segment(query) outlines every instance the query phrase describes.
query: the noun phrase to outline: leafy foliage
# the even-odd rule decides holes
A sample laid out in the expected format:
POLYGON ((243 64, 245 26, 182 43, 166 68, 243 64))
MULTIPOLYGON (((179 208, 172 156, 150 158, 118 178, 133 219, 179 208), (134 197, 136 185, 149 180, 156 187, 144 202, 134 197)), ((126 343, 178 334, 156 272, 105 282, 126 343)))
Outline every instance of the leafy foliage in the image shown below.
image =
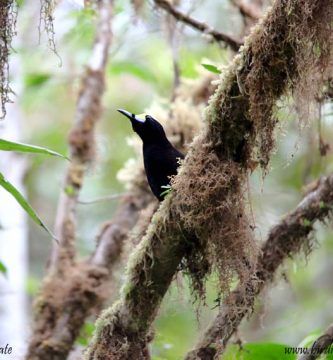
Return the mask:
MULTIPOLYGON (((33 221, 44 229, 55 239, 55 237, 52 233, 37 214, 29 203, 15 186, 8 181, 2 173, 0 173, 0 186, 2 187, 12 195, 23 209, 24 209, 33 221)), ((20 152, 40 154, 56 156, 66 158, 66 157, 56 152, 43 147, 14 142, 8 141, 0 138, 0 150, 5 151, 15 151, 20 152)))
POLYGON ((6 180, 2 173, 0 173, 0 186, 2 187, 12 195, 20 205, 27 213, 30 217, 35 223, 43 228, 54 238, 56 238, 54 236, 48 228, 43 222, 28 202, 15 186, 13 186, 10 182, 6 180))
POLYGON ((164 186, 160 186, 164 189, 166 189, 159 195, 163 196, 166 196, 168 194, 172 191, 172 189, 171 185, 166 185, 164 186))
POLYGON ((203 67, 207 70, 213 73, 217 74, 221 74, 221 72, 215 65, 209 64, 202 64, 203 67))
POLYGON ((51 78, 51 74, 45 73, 30 73, 26 75, 24 80, 25 86, 27 89, 31 90, 31 88, 38 87, 44 84, 51 78))
POLYGON ((23 152, 40 154, 49 155, 60 157, 68 159, 68 158, 61 154, 57 152, 47 149, 48 148, 38 146, 25 144, 21 143, 8 141, 3 139, 0 139, 0 150, 5 151, 10 151, 23 152))

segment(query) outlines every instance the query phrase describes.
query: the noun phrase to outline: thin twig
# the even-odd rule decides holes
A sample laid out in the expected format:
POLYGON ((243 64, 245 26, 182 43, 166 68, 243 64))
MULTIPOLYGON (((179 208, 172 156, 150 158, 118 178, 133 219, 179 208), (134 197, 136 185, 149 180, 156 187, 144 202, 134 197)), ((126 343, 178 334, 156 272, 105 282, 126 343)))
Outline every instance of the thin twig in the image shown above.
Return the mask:
POLYGON ((124 243, 129 236, 129 232, 136 224, 140 216, 140 212, 148 206, 154 200, 151 194, 139 188, 138 188, 131 194, 124 196, 115 216, 112 220, 104 226, 97 238, 97 243, 96 248, 89 261, 90 264, 101 267, 110 268, 110 264, 116 261, 113 259, 118 259, 124 243))
POLYGON ((154 0, 156 5, 163 9, 173 16, 178 20, 203 33, 212 36, 213 39, 218 42, 223 42, 230 47, 233 51, 238 51, 243 42, 231 36, 211 28, 206 24, 195 19, 183 13, 174 7, 169 1, 165 0, 154 0))

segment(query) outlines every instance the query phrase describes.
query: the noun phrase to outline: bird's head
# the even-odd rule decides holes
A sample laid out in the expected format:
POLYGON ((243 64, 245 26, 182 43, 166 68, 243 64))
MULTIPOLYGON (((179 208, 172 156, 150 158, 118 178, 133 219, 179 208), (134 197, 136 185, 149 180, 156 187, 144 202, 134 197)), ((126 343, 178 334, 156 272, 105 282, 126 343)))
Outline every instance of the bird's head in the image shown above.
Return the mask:
POLYGON ((139 117, 136 115, 125 110, 119 109, 117 110, 131 121, 133 130, 138 134, 144 143, 159 143, 166 140, 166 136, 163 128, 161 124, 155 119, 151 115, 147 115, 143 118, 139 117))

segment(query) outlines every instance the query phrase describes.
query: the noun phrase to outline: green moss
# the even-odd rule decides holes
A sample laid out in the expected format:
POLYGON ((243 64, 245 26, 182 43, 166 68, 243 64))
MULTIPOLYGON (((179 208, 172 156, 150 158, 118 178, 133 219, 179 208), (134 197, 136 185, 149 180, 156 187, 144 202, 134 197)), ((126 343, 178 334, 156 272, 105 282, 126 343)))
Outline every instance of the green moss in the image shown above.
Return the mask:
POLYGON ((305 227, 310 227, 312 226, 312 222, 309 220, 305 218, 303 218, 302 221, 302 225, 305 227))

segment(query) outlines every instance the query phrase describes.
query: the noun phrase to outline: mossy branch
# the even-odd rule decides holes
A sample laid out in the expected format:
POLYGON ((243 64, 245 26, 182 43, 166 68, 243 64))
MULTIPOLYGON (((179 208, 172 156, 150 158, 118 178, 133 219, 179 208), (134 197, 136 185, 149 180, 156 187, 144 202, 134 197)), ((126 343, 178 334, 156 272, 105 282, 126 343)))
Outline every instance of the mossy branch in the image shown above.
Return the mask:
POLYGON ((114 266, 118 261, 129 234, 138 221, 141 210, 145 208, 151 199, 138 189, 134 195, 125 196, 119 206, 116 214, 112 220, 103 226, 98 236, 96 249, 89 259, 80 262, 71 267, 65 278, 50 276, 44 281, 42 290, 36 301, 35 307, 36 311, 34 334, 30 342, 27 359, 65 359, 71 350, 82 327, 88 316, 100 309, 110 294, 111 287, 110 282, 112 278, 114 266))
POLYGON ((60 243, 60 247, 54 247, 51 259, 50 267, 51 271, 56 271, 60 273, 66 271, 66 267, 73 264, 75 253, 76 210, 78 202, 79 193, 82 187, 86 170, 90 163, 94 160, 95 144, 95 127, 100 117, 101 109, 101 102, 104 91, 104 84, 105 68, 108 57, 108 52, 111 40, 111 33, 110 24, 111 14, 110 1, 99 1, 99 22, 97 26, 97 31, 90 61, 82 78, 80 92, 78 97, 74 125, 69 134, 70 156, 71 161, 66 171, 62 194, 59 201, 55 224, 55 234, 60 243))
POLYGON ((256 272, 243 282, 239 284, 235 290, 230 293, 221 305, 219 313, 212 323, 205 332, 194 349, 186 356, 186 360, 203 359, 208 360, 212 360, 225 349, 226 345, 229 340, 236 332, 242 320, 253 311, 254 302, 266 286, 271 283, 280 265, 287 259, 297 254, 303 249, 307 253, 311 248, 312 234, 314 230, 313 226, 316 221, 320 221, 324 222, 332 215, 333 203, 333 175, 326 177, 322 177, 318 182, 316 188, 306 195, 295 210, 286 215, 281 222, 272 228, 265 243, 263 244, 257 266, 256 272))
MULTIPOLYGON (((60 198, 56 217, 55 232, 56 236, 59 240, 59 245, 54 246, 48 273, 36 302, 34 328, 27 355, 27 359, 64 359, 69 352, 84 320, 94 306, 98 305, 105 296, 100 289, 100 285, 104 284, 109 275, 108 268, 97 266, 89 262, 77 263, 75 259, 76 249, 75 243, 76 235, 76 211, 79 193, 82 187, 86 169, 94 158, 95 126, 100 116, 101 108, 101 100, 104 93, 104 77, 111 39, 110 23, 111 19, 111 4, 109 0, 100 0, 98 9, 99 17, 94 45, 91 58, 82 79, 81 89, 78 98, 75 123, 70 133, 69 139, 70 147, 70 163, 66 171, 63 191, 60 198)), ((109 253, 110 268, 121 251, 114 247, 109 247, 115 251, 112 259, 109 253)))
POLYGON ((259 164, 266 169, 274 142, 273 131, 275 127, 274 105, 281 96, 308 79, 309 71, 323 70, 330 55, 328 43, 331 39, 330 25, 332 21, 331 0, 276 0, 272 8, 255 28, 230 66, 224 73, 219 86, 206 111, 206 129, 195 140, 173 184, 174 191, 166 198, 153 218, 147 232, 132 257, 128 267, 128 275, 118 303, 103 313, 97 323, 96 332, 86 355, 86 359, 116 359, 149 358, 147 343, 151 340, 150 327, 158 311, 161 302, 180 264, 184 258, 200 291, 202 279, 213 269, 219 270, 221 288, 228 285, 231 275, 236 272, 245 279, 251 269, 251 260, 257 256, 243 202, 244 187, 248 173, 259 164), (322 53, 313 55, 314 43, 319 45, 322 53), (304 60, 310 65, 304 69, 304 60))

